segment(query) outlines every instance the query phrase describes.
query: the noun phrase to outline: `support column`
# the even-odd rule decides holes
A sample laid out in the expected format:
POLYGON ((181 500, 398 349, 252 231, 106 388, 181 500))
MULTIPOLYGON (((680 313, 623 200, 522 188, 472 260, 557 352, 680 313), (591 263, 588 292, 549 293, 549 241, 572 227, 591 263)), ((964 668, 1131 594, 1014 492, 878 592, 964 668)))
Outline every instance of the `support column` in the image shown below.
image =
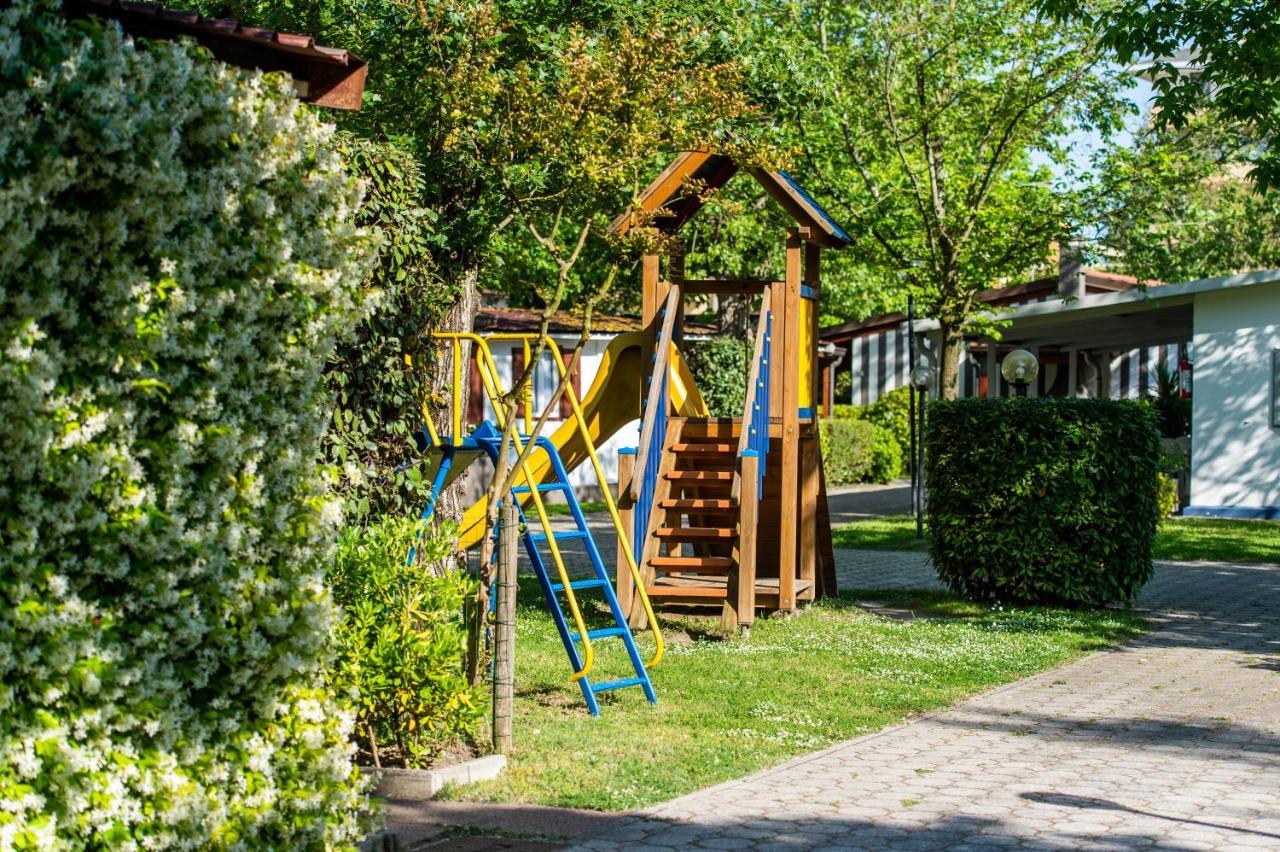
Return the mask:
POLYGON ((986 392, 986 398, 999 398, 1001 376, 999 370, 997 341, 993 338, 986 338, 987 347, 986 358, 987 387, 986 392))
POLYGON ((786 247, 783 324, 787 330, 782 351, 782 380, 779 388, 782 406, 779 542, 779 610, 794 610, 796 606, 795 583, 797 574, 800 468, 798 407, 799 403, 799 352, 797 342, 800 317, 800 292, 804 242, 795 228, 788 231, 786 247))
POLYGON ((1078 367, 1079 351, 1075 348, 1071 348, 1067 350, 1068 362, 1068 398, 1079 398, 1078 390, 1079 378, 1078 367))

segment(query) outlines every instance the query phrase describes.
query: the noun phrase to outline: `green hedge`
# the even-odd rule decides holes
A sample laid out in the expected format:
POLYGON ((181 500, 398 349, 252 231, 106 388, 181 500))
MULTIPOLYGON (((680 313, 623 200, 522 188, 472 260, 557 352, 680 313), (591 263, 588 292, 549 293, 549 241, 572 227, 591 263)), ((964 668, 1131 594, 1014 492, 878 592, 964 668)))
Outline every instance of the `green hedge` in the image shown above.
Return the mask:
POLYGON ((910 430, 909 392, 908 388, 899 388, 884 395, 875 402, 867 406, 833 405, 833 416, 838 419, 864 420, 875 425, 882 434, 877 436, 872 450, 874 458, 869 479, 876 482, 888 482, 905 474, 909 460, 910 430))
POLYGON ((350 333, 363 317, 361 285, 372 246, 352 222, 361 193, 328 144, 332 129, 297 101, 288 77, 241 72, 216 62, 189 41, 134 45, 114 26, 67 18, 53 5, 22 2, 0 8, 0 153, 0 565, 0 849, 321 849, 347 846, 364 836, 362 780, 351 763, 350 720, 325 689, 326 643, 335 609, 322 583, 340 509, 327 495, 326 472, 316 461, 328 417, 321 370, 338 337, 350 333))
POLYGON ((421 521, 401 517, 343 531, 328 579, 336 603, 343 608, 343 617, 335 633, 335 659, 331 676, 334 690, 351 704, 356 714, 356 738, 363 762, 386 766, 414 767, 427 765, 445 744, 472 739, 485 703, 483 693, 465 676, 466 627, 462 616, 464 600, 475 595, 475 582, 451 563, 457 532, 449 525, 426 531, 420 540, 421 521), (416 544, 415 564, 407 565, 406 553, 416 544))
POLYGON ((940 577, 954 590, 971 598, 1027 602, 1098 604, 1131 600, 1152 574, 1152 548, 1158 517, 1159 432, 1150 406, 1125 400, 1016 399, 969 399, 932 403, 927 410, 925 476, 932 559, 940 577))
POLYGON ((831 418, 819 420, 819 438, 827 485, 844 485, 867 481, 873 468, 872 447, 876 440, 876 427, 864 421, 831 418))
POLYGON ((743 339, 720 336, 703 340, 689 341, 682 345, 681 352, 713 417, 741 417, 745 401, 746 387, 749 377, 751 350, 749 344, 743 339))

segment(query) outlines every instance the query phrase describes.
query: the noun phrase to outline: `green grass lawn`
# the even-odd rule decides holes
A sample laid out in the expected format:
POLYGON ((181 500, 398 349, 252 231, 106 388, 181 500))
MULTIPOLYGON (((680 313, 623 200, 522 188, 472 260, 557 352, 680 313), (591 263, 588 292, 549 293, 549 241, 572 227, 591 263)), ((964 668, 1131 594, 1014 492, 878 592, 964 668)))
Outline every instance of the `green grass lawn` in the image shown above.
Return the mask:
MULTIPOLYGON (((1158 560, 1246 562, 1280 562, 1280 522, 1260 521, 1174 517, 1161 522, 1154 545, 1153 555, 1158 560)), ((898 550, 923 550, 927 548, 927 529, 924 542, 917 540, 914 522, 909 515, 870 518, 847 524, 833 530, 834 546, 843 548, 898 550)))
MULTIPOLYGON (((677 616, 663 624, 668 643, 666 659, 653 673, 660 704, 649 706, 638 688, 601 695, 602 718, 589 717, 536 585, 523 583, 517 631, 516 753, 502 779, 448 792, 452 796, 474 800, 513 801, 609 810, 634 808, 665 800, 954 703, 958 699, 1057 665, 1141 632, 1143 622, 1122 612, 1034 608, 994 610, 963 602, 941 592, 860 591, 817 604, 790 618, 758 620, 748 641, 719 639, 712 631, 716 620, 677 616), (854 603, 873 600, 891 610, 891 616, 868 613, 854 603)), ((608 680, 631 673, 617 639, 596 643, 598 677, 608 680)))

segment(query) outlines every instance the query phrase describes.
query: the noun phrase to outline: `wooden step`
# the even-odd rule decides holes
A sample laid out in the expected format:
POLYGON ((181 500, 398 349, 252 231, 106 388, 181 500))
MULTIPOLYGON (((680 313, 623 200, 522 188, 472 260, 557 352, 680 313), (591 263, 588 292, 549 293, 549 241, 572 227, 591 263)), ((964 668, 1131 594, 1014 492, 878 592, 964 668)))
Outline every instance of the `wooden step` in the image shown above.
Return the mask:
POLYGON ((672 445, 671 450, 676 453, 719 454, 735 454, 737 449, 736 444, 714 442, 710 443, 692 443, 683 441, 672 445))
POLYGON ((734 561, 731 557, 715 556, 657 556, 650 559, 650 566, 660 573, 675 572, 722 574, 734 569, 734 561))
POLYGON ((736 511, 738 507, 734 500, 727 498, 667 498, 658 502, 660 507, 669 510, 715 512, 736 511))
POLYGON ((654 531, 654 535, 661 539, 669 541, 694 541, 717 540, 728 540, 736 537, 735 529, 727 528, 701 527, 676 527, 674 528, 659 528, 654 531))
MULTIPOLYGON (((652 598, 660 598, 693 604, 709 603, 727 597, 727 578, 723 576, 680 575, 676 576, 659 576, 654 583, 646 585, 646 592, 652 598)), ((774 578, 761 578, 756 583, 757 607, 768 609, 777 607, 779 600, 778 580, 774 578)), ((795 588, 797 600, 805 601, 814 600, 814 586, 812 581, 798 579, 795 588)))
POLYGON ((672 482, 689 483, 697 483, 701 482, 710 483, 728 483, 732 481, 734 475, 733 471, 687 471, 680 470, 667 472, 664 477, 672 482))

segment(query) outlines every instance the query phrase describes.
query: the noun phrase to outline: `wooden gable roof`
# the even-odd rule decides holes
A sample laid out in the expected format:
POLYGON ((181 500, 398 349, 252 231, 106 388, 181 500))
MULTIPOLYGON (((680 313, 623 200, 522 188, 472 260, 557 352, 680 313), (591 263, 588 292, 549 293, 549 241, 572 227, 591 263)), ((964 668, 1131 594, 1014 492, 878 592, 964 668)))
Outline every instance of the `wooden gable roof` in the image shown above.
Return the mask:
MULTIPOLYGON (((638 221, 637 213, 656 214, 643 216, 650 226, 667 233, 674 233, 696 214, 703 202, 696 194, 683 192, 686 183, 691 181, 709 189, 717 189, 725 185, 741 168, 731 157, 704 151, 686 151, 675 159, 641 194, 634 205, 618 216, 610 225, 611 233, 624 234, 638 221)), ((841 248, 852 241, 839 224, 785 171, 771 171, 750 167, 746 170, 766 191, 800 226, 810 228, 815 243, 834 248, 841 248)))

